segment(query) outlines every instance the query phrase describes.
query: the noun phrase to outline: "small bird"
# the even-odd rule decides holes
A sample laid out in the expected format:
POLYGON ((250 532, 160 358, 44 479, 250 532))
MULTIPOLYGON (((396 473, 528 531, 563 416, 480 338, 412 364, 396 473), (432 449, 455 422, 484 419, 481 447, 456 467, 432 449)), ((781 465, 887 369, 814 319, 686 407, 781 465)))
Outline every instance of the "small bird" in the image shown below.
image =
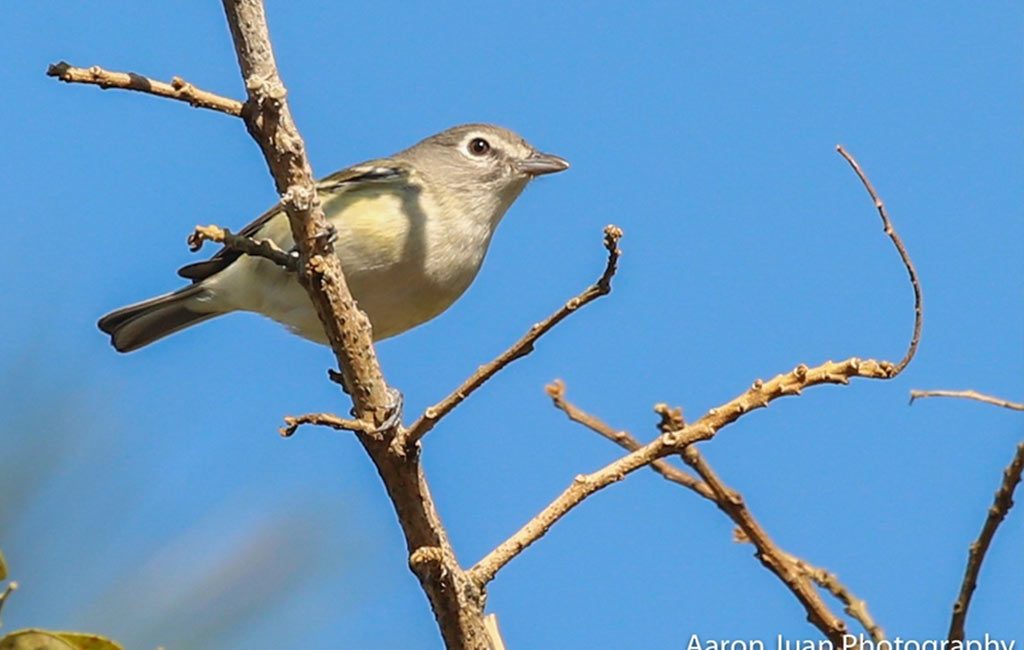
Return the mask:
MULTIPOLYGON (((390 157, 368 161, 329 175, 316 184, 325 215, 335 231, 334 246, 353 296, 371 322, 374 341, 398 335, 441 314, 465 291, 477 275, 498 223, 532 178, 565 170, 570 164, 558 156, 539 152, 516 133, 494 125, 472 124, 452 127, 390 157)), ((187 327, 233 311, 257 312, 283 324, 300 336, 322 344, 329 343, 314 308, 294 274, 270 261, 225 248, 206 261, 186 265, 177 272, 193 284, 110 313, 98 320, 99 329, 110 335, 112 345, 120 352, 131 352, 187 327)), ((269 240, 285 251, 296 250, 284 209, 276 205, 238 233, 259 240, 269 240)))

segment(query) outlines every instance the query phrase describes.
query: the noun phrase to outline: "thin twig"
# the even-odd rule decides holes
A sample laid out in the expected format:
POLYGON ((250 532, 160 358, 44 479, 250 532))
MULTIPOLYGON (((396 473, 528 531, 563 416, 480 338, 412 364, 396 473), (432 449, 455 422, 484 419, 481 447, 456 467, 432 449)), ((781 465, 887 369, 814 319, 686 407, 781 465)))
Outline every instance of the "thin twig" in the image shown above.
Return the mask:
POLYGON ((890 238, 896 248, 907 271, 913 288, 915 303, 915 315, 913 333, 907 350, 903 358, 896 365, 895 374, 899 374, 910 362, 914 356, 919 344, 923 320, 923 297, 917 273, 907 250, 898 234, 894 229, 885 206, 866 174, 853 156, 841 145, 837 145, 836 150, 849 164, 855 172, 869 194, 882 220, 885 234, 890 238))
POLYGON ((306 425, 326 426, 338 430, 360 433, 370 433, 374 428, 362 420, 341 418, 331 413, 309 413, 298 416, 285 416, 285 426, 280 428, 279 431, 282 437, 291 437, 301 425, 306 425))
POLYGON ((97 66, 86 68, 75 67, 62 61, 48 67, 46 74, 68 83, 80 83, 96 85, 104 89, 113 88, 136 91, 185 102, 195 107, 208 109, 238 117, 242 115, 243 103, 233 99, 223 97, 197 88, 179 77, 175 77, 168 83, 155 80, 135 73, 109 71, 97 66))
POLYGON ((809 621, 816 627, 837 647, 841 647, 847 630, 845 622, 833 614, 806 577, 775 543, 755 519, 745 504, 742 495, 726 486, 695 447, 690 445, 682 453, 682 459, 697 472, 713 492, 716 505, 739 526, 745 536, 757 548, 757 556, 761 563, 781 580, 800 602, 807 612, 809 621))
POLYGON ((621 252, 617 245, 624 232, 616 226, 610 224, 604 228, 604 245, 608 253, 605 269, 598 280, 566 303, 546 319, 532 326, 525 335, 495 359, 481 367, 446 397, 426 410, 412 425, 396 438, 395 445, 402 449, 410 449, 444 417, 460 404, 471 394, 509 364, 533 351, 536 341, 575 311, 611 291, 611 281, 616 271, 621 252))
POLYGON ((803 573, 821 587, 827 590, 836 598, 844 604, 844 611, 850 616, 859 622, 877 644, 886 639, 883 629, 874 620, 867 608, 866 601, 859 598, 843 584, 839 580, 837 575, 821 567, 815 566, 796 556, 788 555, 788 559, 803 573))
POLYGON ((992 396, 972 390, 915 390, 910 391, 910 403, 913 404, 915 400, 920 399, 934 397, 943 397, 969 399, 1013 410, 1024 411, 1024 403, 1015 402, 992 396))
POLYGON ((970 545, 967 565, 958 596, 954 604, 948 636, 949 641, 963 640, 965 636, 965 623, 972 596, 976 586, 982 563, 998 528, 1014 504, 1013 495, 1024 471, 1024 443, 1020 443, 1011 462, 1004 471, 1001 483, 995 494, 993 503, 989 510, 978 538, 970 545))
POLYGON ((206 240, 222 244, 226 247, 253 256, 263 257, 288 270, 293 272, 298 269, 298 252, 288 253, 277 246, 271 239, 256 239, 235 234, 224 228, 214 225, 205 226, 197 225, 188 238, 188 244, 192 252, 199 251, 206 240))
MULTIPOLYGON (((19 585, 17 581, 12 581, 8 583, 8 584, 0 594, 0 612, 2 612, 3 607, 8 598, 12 593, 18 589, 19 585)), ((2 625, 1 621, 0 625, 2 625)))
MULTIPOLYGON (((555 407, 564 412, 569 419, 586 427, 628 451, 636 451, 644 445, 628 431, 615 429, 595 416, 586 412, 566 399, 564 382, 557 380, 546 386, 546 392, 552 400, 555 407)), ((711 490, 705 483, 672 464, 666 459, 657 459, 650 464, 651 469, 670 481, 678 484, 709 500, 714 500, 714 495, 711 490)))
MULTIPOLYGON (((798 395, 807 387, 823 384, 847 384, 852 377, 890 379, 898 375, 914 356, 921 328, 921 293, 911 260, 883 209, 880 209, 887 234, 899 252, 914 288, 915 300, 915 323, 914 332, 901 364, 870 359, 851 358, 837 363, 830 361, 812 368, 800 363, 792 372, 778 375, 766 382, 757 379, 747 391, 720 407, 713 408, 695 422, 665 433, 649 443, 594 472, 576 477, 572 484, 522 527, 480 560, 469 571, 472 579, 480 585, 485 585, 511 560, 545 534, 560 519, 592 494, 622 479, 634 471, 670 454, 682 452, 691 444, 714 437, 720 429, 752 410, 765 407, 774 400, 789 395, 798 395)), ((853 158, 840 148, 840 152, 853 167, 878 206, 881 201, 853 158)))

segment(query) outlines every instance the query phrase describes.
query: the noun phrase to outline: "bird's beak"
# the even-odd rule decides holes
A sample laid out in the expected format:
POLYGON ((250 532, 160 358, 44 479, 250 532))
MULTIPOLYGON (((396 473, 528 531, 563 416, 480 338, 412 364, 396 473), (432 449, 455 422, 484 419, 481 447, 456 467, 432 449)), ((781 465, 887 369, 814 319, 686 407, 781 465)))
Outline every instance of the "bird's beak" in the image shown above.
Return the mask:
POLYGON ((528 158, 518 161, 516 166, 520 172, 527 174, 531 176, 536 176, 560 172, 566 170, 570 166, 568 161, 558 156, 539 152, 534 152, 528 158))

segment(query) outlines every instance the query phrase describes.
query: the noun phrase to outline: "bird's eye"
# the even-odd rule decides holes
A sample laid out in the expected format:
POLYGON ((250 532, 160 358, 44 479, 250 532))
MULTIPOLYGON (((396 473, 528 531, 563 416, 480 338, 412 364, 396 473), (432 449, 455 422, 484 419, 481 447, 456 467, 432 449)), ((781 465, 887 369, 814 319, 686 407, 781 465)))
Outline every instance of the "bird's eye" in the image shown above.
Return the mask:
POLYGON ((468 149, 471 154, 478 156, 484 155, 490 151, 491 147, 487 140, 478 137, 471 140, 468 145, 468 149))

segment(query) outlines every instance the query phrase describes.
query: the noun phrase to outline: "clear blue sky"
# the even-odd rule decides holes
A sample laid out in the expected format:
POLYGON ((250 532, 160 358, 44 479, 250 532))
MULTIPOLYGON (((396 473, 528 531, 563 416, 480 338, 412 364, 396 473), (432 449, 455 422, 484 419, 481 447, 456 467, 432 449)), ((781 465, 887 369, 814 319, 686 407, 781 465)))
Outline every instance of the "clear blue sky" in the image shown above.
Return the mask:
MULTIPOLYGON (((844 142, 870 173, 918 265, 925 293, 925 335, 915 363, 896 381, 818 388, 745 418, 702 449, 784 548, 839 573, 891 635, 923 639, 943 637, 967 552, 1023 427, 1020 415, 973 403, 935 400, 907 407, 910 388, 963 387, 1024 399, 1024 150, 1022 138, 1024 12, 1019 3, 788 3, 757 7, 726 3, 515 3, 511 5, 275 2, 270 8, 271 36, 317 174, 398 150, 437 130, 466 121, 499 122, 574 163, 571 171, 533 184, 503 222, 479 279, 461 301, 436 321, 378 347, 388 379, 404 391, 409 415, 431 403, 596 276, 603 262, 599 229, 612 221, 627 232, 614 294, 576 315, 429 435, 423 461, 462 562, 470 565, 534 514, 580 473, 599 468, 620 452, 551 409, 542 386, 563 377, 572 400, 645 439, 654 435, 654 402, 681 404, 692 418, 740 393, 754 379, 827 359, 901 356, 910 332, 913 296, 864 190, 832 147, 844 142)), ((110 309, 178 286, 175 268, 193 260, 184 239, 197 222, 238 228, 276 200, 263 160, 238 120, 141 95, 59 84, 42 73, 54 61, 128 69, 166 80, 177 74, 204 88, 239 98, 241 84, 219 2, 8 3, 0 49, 3 86, 6 307, 0 349, 5 419, 0 449, 0 543, 22 588, 4 611, 6 625, 89 629, 138 647, 434 648, 441 645, 425 600, 408 569, 399 530, 371 465, 349 435, 313 429, 284 441, 275 432, 285 414, 348 408, 325 374, 331 353, 252 315, 214 321, 127 357, 113 352, 94 321, 110 309)), ((691 633, 717 638, 817 637, 793 597, 730 536, 731 524, 712 505, 644 472, 586 502, 497 577, 489 599, 511 648, 683 648, 691 633)), ((982 575, 967 633, 1024 638, 1024 512, 1014 512, 998 536, 982 575)))

